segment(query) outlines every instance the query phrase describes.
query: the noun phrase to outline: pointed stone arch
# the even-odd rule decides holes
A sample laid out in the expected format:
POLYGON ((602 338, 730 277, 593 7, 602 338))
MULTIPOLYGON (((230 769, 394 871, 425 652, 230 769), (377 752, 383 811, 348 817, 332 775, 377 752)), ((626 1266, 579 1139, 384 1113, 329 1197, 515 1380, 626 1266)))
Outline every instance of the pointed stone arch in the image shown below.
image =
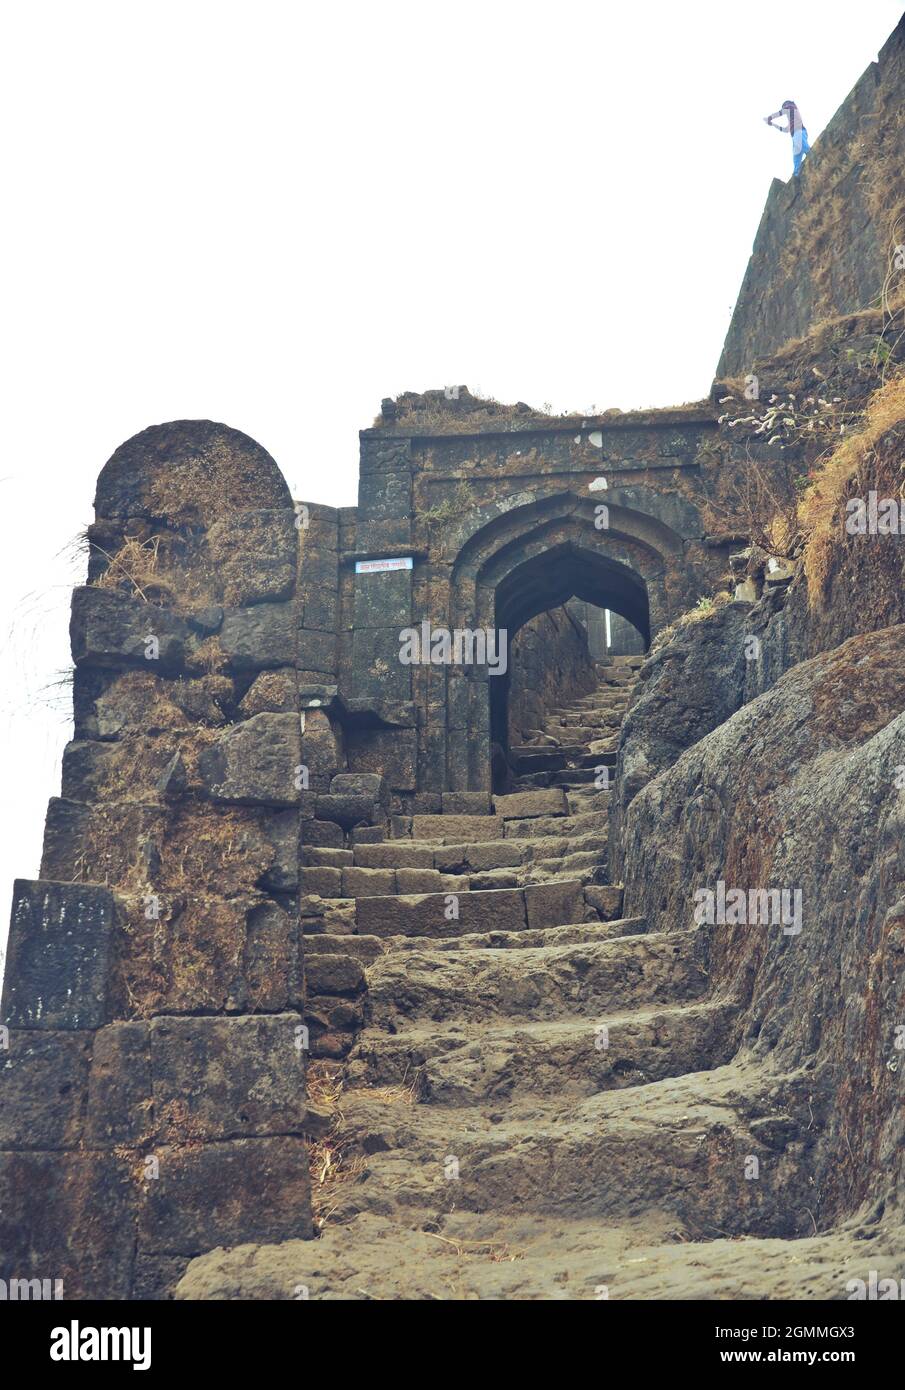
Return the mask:
MULTIPOLYGON (((522 493, 478 510, 463 520, 451 540, 457 548, 451 565, 449 626, 453 628, 490 628, 507 633, 507 648, 521 626, 535 616, 576 596, 620 614, 640 630, 647 641, 693 598, 694 580, 686 568, 686 544, 701 533, 696 511, 690 504, 671 507, 676 525, 637 507, 658 497, 645 488, 603 491, 587 498, 568 491, 522 493)), ((499 742, 504 728, 508 674, 493 675, 485 668, 449 669, 446 683, 448 786, 462 790, 489 789, 492 742, 499 742)))

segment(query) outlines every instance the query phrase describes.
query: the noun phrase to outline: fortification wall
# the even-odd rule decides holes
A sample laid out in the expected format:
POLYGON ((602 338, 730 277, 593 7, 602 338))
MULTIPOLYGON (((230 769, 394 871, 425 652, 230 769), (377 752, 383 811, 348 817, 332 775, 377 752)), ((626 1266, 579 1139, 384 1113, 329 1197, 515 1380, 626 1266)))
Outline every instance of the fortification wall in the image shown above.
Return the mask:
MULTIPOLYGON (((752 546, 746 576, 732 569, 733 552, 753 534, 752 479, 773 499, 826 445, 794 407, 794 427, 770 437, 761 415, 730 382, 709 401, 675 410, 564 418, 438 392, 387 403, 376 426, 362 432, 358 507, 293 502, 275 462, 255 441, 225 426, 194 420, 149 428, 119 448, 100 474, 86 583, 72 596, 74 738, 64 753, 61 794, 49 804, 40 880, 16 882, 2 1012, 6 1036, 0 1128, 0 1277, 62 1277, 68 1297, 163 1297, 192 1257, 218 1246, 312 1236, 308 1143, 325 1119, 305 1098, 307 1058, 343 1058, 363 1020, 363 959, 345 944, 357 930, 354 848, 409 834, 413 815, 488 812, 493 768, 506 760, 509 714, 519 723, 565 686, 523 670, 509 710, 488 667, 400 661, 400 631, 411 626, 505 630, 526 650, 571 597, 604 606, 648 637, 663 633, 700 600, 739 585, 762 602, 728 609, 741 637, 750 622, 763 634, 763 669, 752 692, 734 640, 720 689, 737 704, 712 709, 713 665, 681 719, 685 748, 796 662, 844 640, 852 582, 864 582, 871 615, 854 632, 901 621, 901 546, 888 545, 880 561, 848 546, 826 579, 834 602, 814 618, 794 583, 785 606, 752 546)), ((892 97, 902 73, 902 25, 824 135, 797 186, 773 189, 720 368, 730 374, 825 313, 857 306, 880 291, 901 171, 901 112, 892 97)), ((834 402, 858 398, 888 346, 889 315, 846 324, 808 361, 834 402)), ((614 843, 623 861, 656 835, 624 839, 625 807, 678 750, 654 728, 631 767, 632 715, 619 765, 614 843)), ((807 396, 786 357, 763 375, 776 392, 807 396)), ((637 861, 636 881, 660 884, 672 847, 664 845, 655 873, 637 861)), ((672 643, 680 688, 693 691, 692 664, 672 643)), ((585 655, 573 645, 566 685, 580 686, 585 655)), ((881 455, 892 488, 901 456, 891 445, 881 455)))
POLYGON ((752 372, 757 359, 769 355, 789 340, 803 336, 815 322, 879 303, 895 258, 895 247, 905 245, 905 16, 872 64, 862 75, 814 145, 797 178, 772 182, 716 373, 720 377, 752 372))

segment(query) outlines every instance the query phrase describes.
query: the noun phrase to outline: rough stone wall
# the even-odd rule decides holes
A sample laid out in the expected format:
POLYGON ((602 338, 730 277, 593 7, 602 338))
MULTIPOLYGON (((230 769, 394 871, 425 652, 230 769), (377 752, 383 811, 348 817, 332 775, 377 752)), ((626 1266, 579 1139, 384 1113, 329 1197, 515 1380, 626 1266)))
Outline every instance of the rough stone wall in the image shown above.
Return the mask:
POLYGON ((582 627, 586 633, 589 653, 594 660, 604 660, 609 654, 607 638, 606 610, 573 597, 564 607, 582 627))
POLYGON ((306 1138, 315 1120, 305 1102, 305 1060, 359 988, 349 973, 319 971, 315 955, 306 1001, 304 868, 307 842, 341 842, 351 789, 362 824, 380 814, 380 778, 346 787, 342 729, 334 716, 338 517, 329 507, 297 515, 279 470, 260 445, 235 431, 207 422, 183 422, 149 429, 119 448, 100 475, 90 539, 88 583, 72 595, 75 737, 63 753, 62 794, 49 805, 40 880, 16 882, 2 1018, 9 1030, 0 1121, 0 1239, 5 1277, 36 1270, 62 1280, 69 1297, 156 1297, 166 1293, 191 1257, 218 1242, 312 1235, 306 1138))
POLYGON ((509 723, 509 747, 522 745, 543 728, 548 711, 594 689, 597 682, 594 664, 589 655, 586 633, 565 606, 530 620, 515 637, 510 650, 509 723))
POLYGON ((363 433, 359 508, 293 503, 275 463, 257 443, 223 425, 184 421, 148 429, 119 448, 100 474, 86 583, 73 594, 71 627, 75 737, 64 753, 61 794, 48 807, 40 881, 17 883, 2 1012, 10 1033, 0 1138, 0 1235, 11 1275, 39 1260, 77 1296, 155 1297, 169 1289, 187 1259, 217 1243, 311 1235, 306 1140, 320 1122, 303 1101, 305 1056, 343 1057, 362 1020, 363 971, 353 953, 335 949, 335 936, 352 930, 346 881, 351 845, 382 840, 406 815, 489 805, 491 707, 486 671, 401 664, 399 630, 414 622, 499 626, 530 635, 555 625, 569 661, 544 691, 552 703, 587 678, 587 656, 566 618, 540 618, 579 592, 591 602, 605 596, 656 629, 717 581, 730 546, 712 503, 724 487, 712 407, 587 421, 522 420, 522 431, 420 433, 399 424, 363 433), (389 555, 410 556, 412 569, 358 574, 355 561, 389 555), (613 525, 601 532, 591 485, 603 478, 613 525), (261 1174, 255 1184, 236 1181, 239 1167, 261 1174))
POLYGON ((618 614, 611 614, 610 621, 610 633, 609 654, 614 655, 636 655, 645 652, 645 645, 643 636, 637 629, 618 614))
POLYGON ((490 788, 491 744, 503 742, 498 689, 486 670, 399 665, 399 630, 411 623, 516 630, 539 613, 555 609, 574 595, 621 612, 638 627, 655 632, 717 587, 726 568, 734 527, 727 523, 734 475, 744 464, 717 436, 716 409, 710 402, 675 410, 554 419, 528 409, 477 402, 461 387, 458 398, 447 401, 441 391, 387 402, 377 427, 362 432, 362 466, 357 526, 341 562, 340 686, 355 702, 369 701, 381 728, 381 755, 396 813, 409 814, 445 792, 485 792, 490 788), (411 557, 413 568, 388 574, 354 574, 354 562, 394 556, 411 557), (609 509, 609 527, 597 527, 601 505, 609 509))
POLYGON ((894 261, 894 248, 905 243, 905 17, 879 53, 878 61, 866 70, 805 158, 799 177, 772 183, 717 370, 719 377, 753 372, 757 360, 777 350, 785 341, 804 335, 816 321, 878 303, 894 261))
MULTIPOLYGON (((257 443, 221 424, 180 422, 146 430, 116 451, 99 478, 86 584, 75 591, 72 608, 75 737, 64 753, 61 793, 48 808, 40 881, 17 883, 3 1005, 11 1039, 2 1079, 10 1096, 0 1131, 0 1231, 11 1275, 40 1258, 78 1296, 160 1296, 188 1258, 218 1243, 311 1234, 305 1140, 319 1124, 304 1102, 305 1057, 343 1057, 362 1019, 363 971, 352 953, 317 947, 317 938, 350 930, 345 882, 351 844, 384 839, 398 815, 486 805, 490 773, 490 709, 486 672, 400 663, 399 630, 418 620, 524 628, 523 649, 548 618, 579 587, 611 586, 614 604, 649 602, 650 623, 660 625, 712 580, 707 534, 709 493, 719 490, 712 410, 706 407, 608 422, 528 422, 527 433, 422 436, 395 428, 363 434, 359 508, 293 503, 275 463, 257 443), (588 485, 605 473, 616 527, 600 534, 588 485), (400 553, 412 558, 411 570, 357 574, 355 559, 400 553), (235 1180, 240 1164, 262 1175, 255 1185, 235 1180), (585 573, 582 566, 605 551, 607 569, 585 573), (104 1207, 114 1214, 102 1232, 94 1229, 104 1207)), ((571 646, 564 670, 545 690, 552 702, 587 676, 586 650, 566 626, 571 646)))

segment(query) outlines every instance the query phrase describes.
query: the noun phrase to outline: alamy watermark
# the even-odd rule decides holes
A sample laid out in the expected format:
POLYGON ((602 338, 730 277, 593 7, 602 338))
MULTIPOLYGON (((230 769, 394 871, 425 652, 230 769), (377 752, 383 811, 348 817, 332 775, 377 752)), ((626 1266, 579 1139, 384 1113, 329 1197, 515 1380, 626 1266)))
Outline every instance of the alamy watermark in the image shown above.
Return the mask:
POLYGON ((399 660, 403 665, 461 665, 488 666, 490 675, 506 674, 508 657, 508 634, 506 629, 477 628, 473 629, 434 627, 430 621, 422 621, 419 627, 404 628, 399 634, 400 649, 399 660))
POLYGON ((866 499, 858 497, 849 499, 846 503, 845 531, 850 535, 905 535, 905 499, 891 497, 881 498, 875 490, 869 490, 866 499))
POLYGON ((0 1280, 0 1301, 47 1301, 64 1299, 64 1284, 62 1278, 13 1278, 0 1280))
POLYGON ((905 1300, 905 1278, 900 1281, 894 1278, 880 1278, 877 1270, 869 1270, 867 1281, 857 1278, 849 1280, 846 1284, 846 1290, 849 1295, 849 1301, 861 1301, 905 1300))
POLYGON ((785 935, 798 935, 802 929, 802 889, 731 888, 720 879, 714 889, 706 888, 697 889, 694 894, 695 907, 694 920, 697 925, 730 925, 781 926, 785 935))

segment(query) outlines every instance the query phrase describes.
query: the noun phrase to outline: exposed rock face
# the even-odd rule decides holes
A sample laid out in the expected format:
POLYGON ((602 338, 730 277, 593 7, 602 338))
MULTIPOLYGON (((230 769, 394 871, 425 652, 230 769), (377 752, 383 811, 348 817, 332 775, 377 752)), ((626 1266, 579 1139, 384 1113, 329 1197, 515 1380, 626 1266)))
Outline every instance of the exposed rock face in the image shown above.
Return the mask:
POLYGON ((674 763, 682 751, 724 722, 740 705, 744 697, 746 662, 745 647, 750 605, 733 602, 719 609, 710 619, 680 627, 671 640, 647 659, 641 669, 639 691, 622 724, 616 770, 616 788, 611 804, 611 872, 615 881, 623 881, 624 812, 639 791, 657 774, 674 763))
POLYGON ((896 775, 905 763, 905 628, 898 626, 858 637, 794 669, 689 750, 634 798, 625 816, 626 911, 646 915, 652 925, 691 925, 697 889, 724 884, 743 889, 782 888, 801 891, 801 934, 784 933, 782 925, 704 925, 713 986, 743 1001, 737 1040, 751 1054, 787 1072, 802 1068, 826 1116, 813 1135, 815 1220, 822 1227, 848 1215, 863 1201, 901 1203, 903 1112, 897 1044, 905 978, 905 800, 896 775))
POLYGON ((848 499, 866 499, 872 490, 880 498, 897 498, 902 484, 902 464, 905 451, 905 426, 900 422, 881 437, 847 484, 839 506, 840 524, 834 529, 826 558, 826 571, 817 602, 810 597, 806 577, 799 565, 788 589, 765 593, 751 615, 750 632, 759 638, 761 651, 746 667, 745 694, 747 699, 767 688, 796 662, 832 648, 855 634, 905 622, 905 528, 890 534, 849 534, 842 523, 848 499))

